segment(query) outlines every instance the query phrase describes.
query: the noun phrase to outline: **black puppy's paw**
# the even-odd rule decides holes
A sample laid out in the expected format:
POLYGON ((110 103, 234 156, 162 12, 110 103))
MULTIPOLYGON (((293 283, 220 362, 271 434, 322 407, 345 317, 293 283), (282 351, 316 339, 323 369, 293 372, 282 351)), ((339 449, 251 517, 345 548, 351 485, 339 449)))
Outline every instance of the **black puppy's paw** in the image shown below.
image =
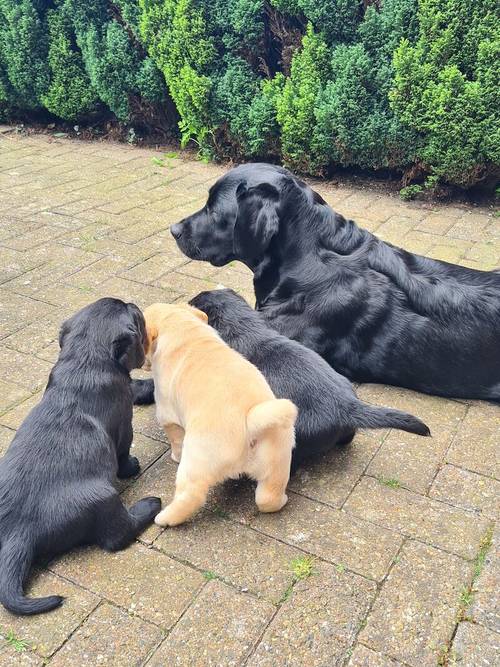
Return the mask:
POLYGON ((133 401, 134 405, 149 405, 154 403, 154 380, 144 380, 136 379, 131 381, 131 386, 133 401))
POLYGON ((129 511, 135 518, 142 522, 151 522, 161 509, 161 499, 157 497, 146 497, 134 504, 129 511))
POLYGON ((136 475, 140 472, 140 465, 137 457, 129 456, 129 457, 119 462, 119 465, 117 474, 118 478, 122 479, 126 479, 132 477, 136 475))

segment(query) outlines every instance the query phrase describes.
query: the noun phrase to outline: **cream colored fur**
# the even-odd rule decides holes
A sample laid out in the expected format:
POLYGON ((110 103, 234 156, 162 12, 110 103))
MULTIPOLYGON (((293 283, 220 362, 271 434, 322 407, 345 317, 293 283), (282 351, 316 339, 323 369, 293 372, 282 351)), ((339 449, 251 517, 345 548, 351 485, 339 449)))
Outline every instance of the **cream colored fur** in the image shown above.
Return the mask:
POLYGON ((226 345, 208 324, 205 313, 186 305, 153 304, 144 311, 147 333, 147 356, 153 371, 158 419, 171 443, 173 460, 180 461, 173 501, 154 519, 158 525, 177 525, 185 521, 204 504, 210 487, 244 473, 257 481, 256 502, 261 512, 279 511, 287 502, 286 489, 290 472, 291 454, 295 443, 294 428, 297 412, 296 406, 287 399, 276 399, 267 382, 258 369, 226 345))

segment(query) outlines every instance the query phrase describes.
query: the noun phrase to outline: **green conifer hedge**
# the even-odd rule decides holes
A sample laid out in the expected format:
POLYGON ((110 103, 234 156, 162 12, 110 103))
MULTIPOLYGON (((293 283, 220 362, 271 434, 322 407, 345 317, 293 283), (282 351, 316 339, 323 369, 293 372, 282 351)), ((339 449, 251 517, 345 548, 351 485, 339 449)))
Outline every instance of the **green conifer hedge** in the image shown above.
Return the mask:
POLYGON ((58 118, 74 122, 97 121, 114 116, 122 122, 156 130, 179 130, 182 142, 195 141, 204 156, 279 160, 300 171, 323 175, 336 165, 405 171, 465 187, 498 176, 500 160, 500 24, 497 0, 0 0, 0 116, 6 118, 46 111, 58 118))

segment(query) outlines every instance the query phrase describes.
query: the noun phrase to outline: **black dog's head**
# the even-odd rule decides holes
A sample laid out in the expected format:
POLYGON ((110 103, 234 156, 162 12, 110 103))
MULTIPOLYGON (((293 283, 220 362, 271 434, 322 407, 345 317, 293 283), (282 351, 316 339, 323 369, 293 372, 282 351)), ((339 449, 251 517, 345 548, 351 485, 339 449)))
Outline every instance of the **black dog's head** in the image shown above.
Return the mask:
POLYGON ((108 355, 128 371, 142 366, 145 360, 144 347, 146 336, 145 322, 141 311, 134 303, 126 303, 116 298, 103 298, 85 307, 63 323, 60 331, 59 340, 60 349, 64 352, 68 349, 75 351, 82 350, 86 354, 94 352, 108 355))
POLYGON ((282 167, 264 163, 254 163, 239 166, 233 169, 217 181, 210 190, 206 205, 199 211, 172 226, 171 232, 182 252, 192 259, 207 261, 216 266, 222 266, 235 259, 242 261, 252 267, 262 258, 274 236, 278 233, 281 217, 286 217, 286 205, 289 204, 292 191, 313 201, 313 191, 282 167))

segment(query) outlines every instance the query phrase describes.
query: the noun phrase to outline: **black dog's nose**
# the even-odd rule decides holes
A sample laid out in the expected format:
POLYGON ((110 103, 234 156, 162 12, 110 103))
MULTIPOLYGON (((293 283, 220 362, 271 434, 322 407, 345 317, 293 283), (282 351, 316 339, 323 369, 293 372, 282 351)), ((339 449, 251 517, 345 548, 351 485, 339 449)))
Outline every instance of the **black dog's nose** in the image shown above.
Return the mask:
POLYGON ((172 226, 170 230, 174 238, 178 239, 182 234, 182 227, 183 229, 182 223, 177 223, 173 225, 172 226))

